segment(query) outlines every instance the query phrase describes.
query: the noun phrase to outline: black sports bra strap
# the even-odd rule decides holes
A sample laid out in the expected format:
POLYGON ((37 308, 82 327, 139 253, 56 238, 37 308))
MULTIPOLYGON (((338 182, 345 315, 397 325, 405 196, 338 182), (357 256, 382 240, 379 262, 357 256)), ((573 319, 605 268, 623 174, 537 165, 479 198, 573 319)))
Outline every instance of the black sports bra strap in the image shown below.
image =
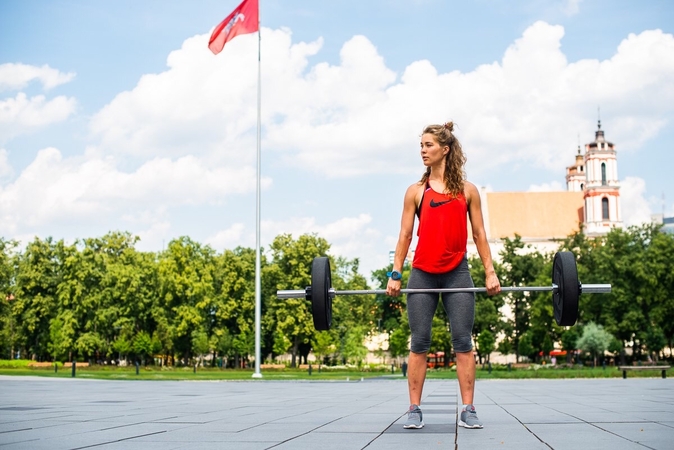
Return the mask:
POLYGON ((420 216, 423 204, 423 200, 425 193, 430 187, 429 181, 427 178, 425 187, 416 210, 416 215, 420 220, 420 216))

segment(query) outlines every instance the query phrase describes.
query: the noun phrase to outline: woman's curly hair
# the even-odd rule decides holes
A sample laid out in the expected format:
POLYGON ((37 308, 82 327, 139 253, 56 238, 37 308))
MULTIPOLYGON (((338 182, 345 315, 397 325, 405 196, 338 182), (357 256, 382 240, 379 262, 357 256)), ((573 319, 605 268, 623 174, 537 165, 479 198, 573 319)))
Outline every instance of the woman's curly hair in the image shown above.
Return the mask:
MULTIPOLYGON (((458 140, 452 133, 454 126, 453 122, 449 121, 441 125, 430 125, 425 128, 422 134, 430 134, 434 135, 436 140, 442 147, 448 146, 450 150, 446 156, 445 161, 445 169, 444 178, 446 190, 450 196, 455 197, 464 191, 464 181, 466 177, 464 169, 466 161, 466 157, 458 140)), ((419 182, 424 185, 429 178, 431 170, 429 166, 419 182)))

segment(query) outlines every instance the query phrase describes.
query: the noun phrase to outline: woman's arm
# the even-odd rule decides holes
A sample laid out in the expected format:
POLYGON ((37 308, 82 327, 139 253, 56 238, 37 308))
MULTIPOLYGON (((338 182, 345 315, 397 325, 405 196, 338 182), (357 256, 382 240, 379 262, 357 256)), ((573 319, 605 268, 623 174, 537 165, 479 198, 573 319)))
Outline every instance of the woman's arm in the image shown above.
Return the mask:
MULTIPOLYGON (((395 251, 393 266, 394 271, 402 272, 405 258, 407 255, 413 236, 413 232, 415 216, 417 205, 417 197, 421 187, 417 183, 408 188, 405 194, 401 223, 401 227, 398 240, 395 251)), ((401 280, 394 280, 389 278, 387 286, 387 295, 394 296, 400 296, 401 280)))
POLYGON ((481 208, 481 201, 479 192, 475 185, 466 180, 464 191, 465 191, 473 237, 475 243, 485 271, 485 286, 489 295, 493 295, 498 294, 501 290, 500 283, 494 269, 490 248, 486 236, 481 208))

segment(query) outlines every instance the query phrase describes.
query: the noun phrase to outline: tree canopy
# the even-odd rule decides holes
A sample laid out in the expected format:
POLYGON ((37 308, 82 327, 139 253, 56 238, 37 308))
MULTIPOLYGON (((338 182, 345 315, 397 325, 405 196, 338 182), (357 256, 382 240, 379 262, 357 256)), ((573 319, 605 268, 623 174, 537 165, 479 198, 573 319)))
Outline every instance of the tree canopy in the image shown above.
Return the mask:
MULTIPOLYGON (((211 365, 221 360, 223 367, 240 367, 248 363, 254 353, 255 281, 255 250, 241 247, 218 252, 187 237, 175 238, 162 252, 143 252, 136 249, 138 238, 126 232, 111 232, 101 237, 81 239, 69 245, 62 240, 35 238, 21 249, 16 242, 0 238, 0 355, 5 358, 18 357, 62 361, 74 359, 97 361, 135 360, 147 364, 194 364, 209 357, 211 365)), ((492 350, 535 358, 548 354, 556 346, 571 353, 579 348, 596 355, 607 351, 619 353, 621 358, 659 357, 669 347, 670 357, 674 333, 674 235, 663 233, 656 224, 612 230, 605 236, 589 237, 578 231, 561 242, 558 249, 572 251, 577 258, 579 277, 583 283, 612 283, 612 294, 582 295, 577 327, 560 327, 555 324, 549 292, 512 292, 496 296, 476 295, 476 313, 473 335, 479 357, 487 359, 492 350), (602 330, 601 346, 594 345, 590 339, 595 326, 602 330)), ((303 288, 311 283, 311 263, 316 256, 330 256, 333 288, 340 290, 385 288, 390 264, 365 277, 359 272, 359 260, 332 255, 330 242, 312 233, 294 237, 282 233, 262 252, 262 354, 266 360, 290 353, 292 366, 306 361, 310 352, 325 363, 362 363, 367 352, 364 343, 369 335, 385 333, 391 358, 407 356, 409 331, 405 296, 367 295, 340 295, 333 299, 333 329, 318 333, 313 326, 310 303, 303 299, 277 299, 276 290, 303 288)), ((506 240, 494 266, 503 286, 550 285, 553 253, 540 252, 517 236, 506 240)), ((445 312, 439 307, 433 322, 432 352, 451 353, 451 332, 445 312)), ((476 286, 484 283, 484 272, 479 258, 471 257, 468 262, 476 286)), ((407 282, 410 266, 403 267, 403 285, 407 282)))

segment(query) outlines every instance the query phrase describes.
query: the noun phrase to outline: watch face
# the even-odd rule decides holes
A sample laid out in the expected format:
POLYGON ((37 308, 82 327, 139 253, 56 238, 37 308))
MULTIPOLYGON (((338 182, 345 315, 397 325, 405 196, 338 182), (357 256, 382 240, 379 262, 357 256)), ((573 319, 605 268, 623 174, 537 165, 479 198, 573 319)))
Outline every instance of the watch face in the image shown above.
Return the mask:
POLYGON ((393 271, 391 275, 391 278, 394 280, 400 280, 402 277, 401 273, 397 272, 398 271, 393 271))

